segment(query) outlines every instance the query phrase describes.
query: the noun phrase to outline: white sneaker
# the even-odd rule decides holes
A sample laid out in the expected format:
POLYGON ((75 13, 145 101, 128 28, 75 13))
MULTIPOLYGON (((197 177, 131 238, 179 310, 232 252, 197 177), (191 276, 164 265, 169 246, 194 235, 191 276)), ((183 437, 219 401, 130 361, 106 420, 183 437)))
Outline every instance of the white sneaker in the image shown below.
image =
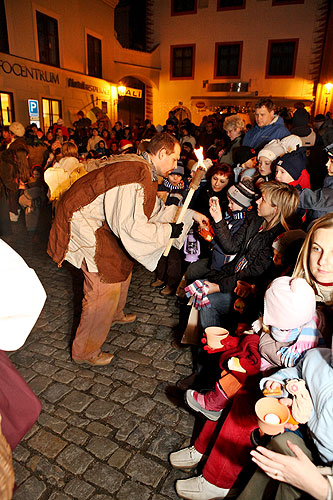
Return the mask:
POLYGON ((181 469, 190 469, 195 467, 200 461, 203 455, 196 450, 194 446, 191 446, 172 453, 169 456, 169 460, 171 464, 174 468, 181 469))
POLYGON ((186 480, 176 480, 176 491, 179 496, 186 499, 191 500, 213 500, 224 499, 230 491, 229 489, 220 488, 210 483, 202 475, 190 478, 186 480))

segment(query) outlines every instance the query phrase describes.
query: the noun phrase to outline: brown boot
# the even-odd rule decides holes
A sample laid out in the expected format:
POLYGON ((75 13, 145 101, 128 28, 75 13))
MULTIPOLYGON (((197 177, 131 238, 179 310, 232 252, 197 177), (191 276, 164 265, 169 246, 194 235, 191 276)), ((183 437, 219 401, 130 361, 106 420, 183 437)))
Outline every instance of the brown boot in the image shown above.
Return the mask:
POLYGON ((72 358, 73 361, 78 364, 88 364, 92 366, 103 366, 108 365, 111 361, 113 359, 114 355, 111 353, 100 352, 99 354, 92 358, 88 359, 78 359, 72 358))
POLYGON ((151 287, 155 288, 159 288, 163 286, 164 285, 164 281, 163 281, 159 279, 157 279, 157 280, 152 283, 151 282, 151 287))
POLYGON ((169 296, 173 294, 174 294, 174 288, 173 288, 168 285, 160 291, 160 294, 164 296, 169 296))
POLYGON ((136 319, 137 318, 136 314, 132 313, 128 313, 130 314, 123 314, 125 315, 121 318, 117 320, 113 321, 111 326, 118 324, 124 324, 133 323, 136 319))

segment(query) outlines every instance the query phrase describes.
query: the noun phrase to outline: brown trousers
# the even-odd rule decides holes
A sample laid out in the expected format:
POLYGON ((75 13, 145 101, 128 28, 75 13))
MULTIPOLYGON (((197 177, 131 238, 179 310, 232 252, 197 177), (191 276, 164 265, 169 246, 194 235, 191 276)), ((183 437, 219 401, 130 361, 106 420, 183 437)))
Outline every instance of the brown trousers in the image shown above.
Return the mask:
POLYGON ((122 318, 124 314, 123 310, 126 303, 127 296, 131 278, 131 273, 125 282, 117 283, 105 283, 101 282, 98 272, 89 272, 84 260, 81 267, 84 275, 84 283, 83 287, 84 297, 82 303, 82 311, 79 325, 76 332, 72 347, 72 357, 75 359, 89 359, 93 358, 99 354, 109 332, 112 322, 122 318))

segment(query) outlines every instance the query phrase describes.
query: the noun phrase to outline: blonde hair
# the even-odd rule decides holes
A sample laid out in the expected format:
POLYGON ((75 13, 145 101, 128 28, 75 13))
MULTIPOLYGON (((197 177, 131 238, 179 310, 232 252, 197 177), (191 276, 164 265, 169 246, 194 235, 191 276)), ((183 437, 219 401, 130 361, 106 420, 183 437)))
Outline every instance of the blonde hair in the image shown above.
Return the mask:
POLYGON ((64 142, 61 149, 62 155, 64 157, 74 157, 78 158, 78 149, 76 145, 76 144, 73 143, 68 141, 66 142, 64 142))
POLYGON ((316 282, 312 276, 309 267, 309 261, 311 250, 312 245, 315 232, 319 229, 333 229, 333 212, 327 214, 316 220, 308 232, 298 256, 294 271, 292 277, 303 278, 307 281, 309 285, 316 290, 315 285, 316 282))
POLYGON ((280 222, 286 231, 290 230, 287 220, 297 209, 299 201, 299 195, 297 190, 294 186, 274 180, 275 181, 264 182, 259 185, 260 192, 265 195, 265 199, 272 207, 276 208, 276 213, 272 219, 265 228, 265 230, 273 229, 280 222))
POLYGON ((245 123, 243 119, 238 115, 236 114, 237 115, 232 115, 225 118, 223 125, 224 130, 232 129, 237 130, 235 129, 240 128, 242 132, 243 131, 245 130, 245 123))

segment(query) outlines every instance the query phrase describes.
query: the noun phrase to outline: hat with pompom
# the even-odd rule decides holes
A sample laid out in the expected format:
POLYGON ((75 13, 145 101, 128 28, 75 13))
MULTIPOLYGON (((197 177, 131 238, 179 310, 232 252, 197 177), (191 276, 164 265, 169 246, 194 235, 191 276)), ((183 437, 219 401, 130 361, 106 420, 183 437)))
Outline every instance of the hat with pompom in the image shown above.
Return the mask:
POLYGON ((309 322, 314 315, 316 308, 316 303, 315 294, 311 286, 302 278, 292 278, 288 276, 283 276, 275 279, 265 293, 264 302, 264 310, 263 321, 266 326, 273 326, 282 330, 286 330, 298 328, 309 322))

